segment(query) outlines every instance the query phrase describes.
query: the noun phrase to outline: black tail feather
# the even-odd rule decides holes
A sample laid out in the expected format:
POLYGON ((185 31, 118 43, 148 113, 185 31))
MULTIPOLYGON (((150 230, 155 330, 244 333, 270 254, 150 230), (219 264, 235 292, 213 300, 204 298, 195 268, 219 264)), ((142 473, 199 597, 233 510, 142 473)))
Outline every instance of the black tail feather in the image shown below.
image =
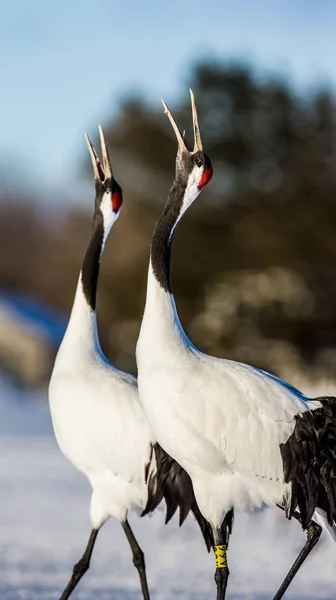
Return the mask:
POLYGON ((306 529, 317 507, 325 511, 330 525, 336 524, 336 397, 321 397, 315 399, 321 403, 321 408, 305 412, 301 415, 296 417, 296 424, 292 434, 285 444, 280 446, 284 468, 285 481, 291 484, 292 491, 290 507, 286 506, 286 513, 289 518, 298 507, 300 512, 302 527, 306 529))
MULTIPOLYGON (((213 535, 211 526, 203 516, 200 511, 195 497, 191 479, 187 472, 156 443, 154 449, 156 458, 157 468, 156 472, 149 475, 148 482, 148 500, 142 515, 143 516, 154 510, 164 498, 167 507, 165 523, 168 523, 179 507, 179 522, 181 527, 190 511, 192 512, 201 530, 208 552, 213 546, 213 535)), ((222 525, 223 535, 227 545, 232 530, 233 518, 233 509, 226 516, 222 525)))

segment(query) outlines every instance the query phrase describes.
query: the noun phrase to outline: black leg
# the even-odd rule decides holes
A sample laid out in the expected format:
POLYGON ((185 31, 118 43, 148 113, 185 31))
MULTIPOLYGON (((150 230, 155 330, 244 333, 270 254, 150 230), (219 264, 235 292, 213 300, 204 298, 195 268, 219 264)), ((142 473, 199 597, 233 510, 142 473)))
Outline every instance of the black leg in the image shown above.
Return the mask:
POLYGON ((217 600, 224 600, 225 598, 228 579, 230 573, 228 567, 226 549, 226 541, 223 536, 223 533, 221 527, 219 528, 213 528, 214 545, 214 549, 216 560, 216 569, 214 578, 217 585, 217 600))
POLYGON ((144 554, 139 545, 137 541, 127 520, 127 518, 122 524, 124 530, 132 551, 133 555, 133 562, 138 571, 142 590, 144 600, 150 600, 147 582, 145 565, 144 554))
MULTIPOLYGON (((288 587, 296 574, 311 551, 317 543, 321 535, 322 529, 315 521, 311 521, 308 526, 306 531, 307 533, 307 540, 303 548, 296 559, 278 590, 273 599, 274 600, 280 600, 283 596, 288 587)), ((298 514, 300 513, 295 513, 293 516, 300 521, 298 514)))
POLYGON ((93 551, 94 546, 98 532, 98 530, 92 529, 87 546, 83 555, 76 565, 75 564, 71 578, 60 598, 60 600, 67 600, 74 589, 87 570, 89 569, 91 556, 93 551))

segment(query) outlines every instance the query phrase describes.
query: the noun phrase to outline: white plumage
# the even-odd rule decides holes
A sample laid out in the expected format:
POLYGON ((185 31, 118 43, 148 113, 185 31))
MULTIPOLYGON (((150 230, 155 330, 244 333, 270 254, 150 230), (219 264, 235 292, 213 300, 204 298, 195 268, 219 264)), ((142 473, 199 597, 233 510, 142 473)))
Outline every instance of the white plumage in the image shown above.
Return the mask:
POLYGON ((287 383, 266 372, 247 365, 206 355, 199 351, 187 338, 178 319, 170 283, 170 259, 173 234, 178 221, 212 176, 212 166, 201 144, 194 99, 191 93, 195 142, 193 152, 186 143, 168 109, 164 106, 176 134, 179 146, 176 162, 176 175, 166 205, 153 234, 148 275, 146 304, 136 352, 140 398, 159 444, 186 469, 191 477, 200 511, 213 527, 216 546, 222 554, 216 570, 217 600, 225 597, 228 572, 225 545, 218 530, 227 511, 231 508, 250 511, 265 505, 280 505, 288 515, 298 517, 309 534, 306 546, 276 595, 277 600, 282 597, 291 580, 320 535, 319 525, 309 523, 316 507, 316 519, 330 531, 334 531, 336 491, 336 402, 334 398, 309 399, 287 383))
POLYGON ((205 355, 196 349, 182 333, 172 296, 163 290, 149 267, 147 302, 137 348, 138 378, 140 397, 153 430, 162 447, 185 468, 192 478, 195 494, 202 514, 215 528, 220 524, 225 514, 232 506, 240 510, 252 510, 264 504, 272 505, 281 502, 283 495, 289 492, 289 486, 283 482, 283 466, 279 446, 286 441, 293 432, 296 415, 320 407, 320 402, 310 401, 293 388, 275 377, 247 365, 205 355))
POLYGON ((87 476, 93 488, 93 499, 91 509, 92 526, 98 529, 110 514, 124 522, 128 511, 135 507, 145 509, 149 492, 144 477, 144 466, 151 462, 151 468, 155 469, 155 458, 152 448, 155 441, 139 401, 136 378, 113 367, 102 354, 98 337, 95 308, 100 259, 111 228, 118 217, 122 199, 120 188, 113 178, 104 136, 100 128, 100 133, 104 164, 103 168, 88 137, 87 141, 94 169, 96 184, 96 203, 92 233, 81 271, 68 327, 57 355, 49 387, 49 397, 52 420, 56 437, 62 451, 75 467, 87 476))
POLYGON ((56 438, 60 448, 73 465, 87 477, 93 487, 90 512, 92 532, 86 549, 60 599, 66 600, 89 566, 90 559, 98 530, 110 516, 116 517, 122 524, 133 553, 133 561, 139 572, 144 599, 149 599, 143 554, 127 521, 128 511, 134 509, 147 512, 154 510, 164 496, 167 506, 166 523, 179 507, 181 524, 191 509, 197 519, 208 548, 212 545, 212 533, 209 525, 202 516, 197 506, 190 478, 181 467, 158 446, 139 400, 137 382, 134 377, 113 367, 103 355, 99 344, 96 319, 96 294, 100 261, 106 240, 112 226, 118 217, 122 201, 122 190, 113 177, 103 133, 100 127, 100 134, 104 166, 100 161, 88 137, 87 141, 95 174, 96 196, 92 235, 85 255, 68 326, 57 355, 49 387, 49 399, 52 420, 56 438))
POLYGON ((51 414, 55 435, 61 450, 77 469, 87 476, 92 486, 90 513, 92 531, 84 554, 74 568, 72 576, 60 599, 66 600, 88 568, 98 531, 103 524, 111 515, 121 522, 133 553, 133 561, 139 572, 144 600, 149 599, 143 554, 127 521, 128 511, 134 508, 145 509, 148 498, 148 487, 145 479, 146 473, 151 476, 157 471, 153 448, 155 441, 139 401, 136 380, 130 375, 115 369, 102 354, 98 338, 95 309, 100 260, 108 234, 118 216, 122 201, 121 189, 113 177, 103 132, 100 127, 100 134, 103 157, 102 165, 88 137, 87 141, 95 174, 96 190, 95 210, 91 238, 85 255, 68 326, 57 355, 49 387, 49 398, 51 414))
POLYGON ((155 442, 141 406, 139 402, 136 379, 112 367, 102 356, 97 342, 95 316, 84 298, 81 281, 78 286, 73 310, 66 335, 59 349, 49 388, 50 407, 55 434, 61 450, 77 469, 84 473, 90 480, 96 500, 91 511, 91 519, 93 528, 99 528, 110 514, 121 521, 125 520, 128 511, 136 507, 144 509, 147 501, 148 489, 144 479, 144 467, 149 461, 152 452, 153 469, 155 466, 155 457, 151 450, 155 442))

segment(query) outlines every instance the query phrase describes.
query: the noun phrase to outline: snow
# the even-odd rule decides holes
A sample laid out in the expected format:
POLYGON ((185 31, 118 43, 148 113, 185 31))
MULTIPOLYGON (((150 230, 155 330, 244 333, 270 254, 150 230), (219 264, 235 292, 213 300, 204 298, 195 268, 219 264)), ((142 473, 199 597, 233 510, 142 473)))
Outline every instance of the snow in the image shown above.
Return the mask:
MULTIPOLYGON (((15 389, 7 382, 0 380, 0 600, 58 600, 69 578, 72 567, 82 554, 90 531, 89 516, 90 487, 86 479, 73 468, 60 453, 53 436, 45 394, 33 395, 15 389)), ((200 600, 215 598, 215 585, 213 580, 214 557, 207 554, 196 524, 190 517, 180 530, 176 518, 169 526, 164 526, 164 512, 158 511, 150 518, 141 518, 135 514, 130 516, 130 522, 140 544, 145 552, 148 578, 153 600, 187 599, 200 600)), ((251 515, 237 514, 228 554, 231 572, 227 596, 228 600, 262 600, 271 598, 304 542, 305 537, 297 522, 287 522, 281 512, 276 510, 267 510, 251 515)), ((133 566, 129 548, 120 524, 111 518, 99 534, 90 569, 73 594, 74 600, 132 600, 141 596, 137 572, 133 566)), ((336 545, 324 532, 320 542, 306 562, 286 594, 288 600, 319 599, 328 600, 336 597, 336 545)))

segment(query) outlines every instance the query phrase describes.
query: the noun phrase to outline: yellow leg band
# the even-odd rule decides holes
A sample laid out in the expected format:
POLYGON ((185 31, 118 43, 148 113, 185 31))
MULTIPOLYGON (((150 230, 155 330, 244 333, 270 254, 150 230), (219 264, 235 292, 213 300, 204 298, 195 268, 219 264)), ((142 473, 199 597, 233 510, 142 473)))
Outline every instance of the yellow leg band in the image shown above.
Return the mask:
POLYGON ((227 560, 226 549, 226 545, 218 545, 214 546, 214 551, 216 559, 216 567, 219 568, 227 568, 227 560))

